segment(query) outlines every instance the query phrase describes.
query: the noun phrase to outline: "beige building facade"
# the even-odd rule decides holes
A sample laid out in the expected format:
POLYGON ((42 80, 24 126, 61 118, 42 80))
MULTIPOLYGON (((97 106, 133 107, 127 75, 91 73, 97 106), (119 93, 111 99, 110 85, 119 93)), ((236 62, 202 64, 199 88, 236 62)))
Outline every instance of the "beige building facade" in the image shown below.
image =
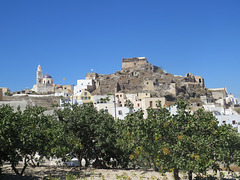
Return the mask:
POLYGON ((0 89, 0 101, 4 100, 3 99, 3 95, 1 87, 0 89))
POLYGON ((1 91, 2 89, 2 94, 1 92, 2 96, 4 96, 6 95, 6 93, 10 93, 10 89, 6 87, 0 87, 1 91))
POLYGON ((72 97, 77 101, 81 101, 83 104, 88 103, 93 103, 92 97, 91 93, 85 90, 83 90, 80 95, 74 96, 72 97))

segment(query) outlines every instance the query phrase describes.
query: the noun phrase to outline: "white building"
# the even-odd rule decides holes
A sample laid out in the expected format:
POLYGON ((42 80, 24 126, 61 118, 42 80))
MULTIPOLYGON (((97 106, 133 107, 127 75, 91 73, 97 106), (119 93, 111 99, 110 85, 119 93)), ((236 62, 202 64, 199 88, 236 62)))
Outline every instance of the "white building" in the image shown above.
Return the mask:
POLYGON ((83 90, 88 90, 90 92, 94 89, 95 85, 93 80, 91 79, 85 80, 87 79, 80 79, 82 80, 77 80, 77 84, 78 85, 74 86, 74 96, 80 96, 83 90))
POLYGON ((240 132, 240 115, 236 114, 238 115, 234 114, 236 115, 225 115, 219 112, 215 111, 216 112, 213 112, 219 123, 219 125, 229 124, 233 126, 233 128, 235 128, 238 132, 239 134, 240 132))
MULTIPOLYGON (((123 119, 128 115, 126 114, 136 111, 140 109, 135 107, 132 111, 128 108, 130 107, 123 106, 119 104, 119 98, 120 96, 115 96, 115 98, 114 99, 114 95, 97 95, 92 97, 94 105, 97 109, 97 110, 101 110, 102 109, 106 112, 110 114, 116 119, 123 119)), ((121 94, 121 98, 122 97, 124 96, 125 98, 125 94, 121 94)), ((132 97, 131 94, 130 97, 132 97)))

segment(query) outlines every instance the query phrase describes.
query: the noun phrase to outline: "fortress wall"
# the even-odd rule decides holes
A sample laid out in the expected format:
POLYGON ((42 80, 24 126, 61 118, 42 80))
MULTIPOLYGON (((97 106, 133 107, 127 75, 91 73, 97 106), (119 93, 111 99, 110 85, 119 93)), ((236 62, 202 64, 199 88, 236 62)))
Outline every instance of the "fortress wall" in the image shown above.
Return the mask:
POLYGON ((146 58, 142 57, 143 58, 130 58, 122 59, 122 69, 132 68, 148 64, 148 62, 146 58))

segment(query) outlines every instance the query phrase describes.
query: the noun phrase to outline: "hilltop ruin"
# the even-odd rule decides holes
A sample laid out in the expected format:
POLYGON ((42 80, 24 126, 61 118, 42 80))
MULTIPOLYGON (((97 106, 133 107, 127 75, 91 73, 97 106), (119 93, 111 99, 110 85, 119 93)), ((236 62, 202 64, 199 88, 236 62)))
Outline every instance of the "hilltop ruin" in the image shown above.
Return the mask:
POLYGON ((161 68, 153 65, 149 63, 145 57, 136 57, 130 58, 122 59, 122 70, 109 75, 100 74, 94 73, 87 73, 85 80, 86 79, 93 79, 94 83, 94 88, 91 89, 91 95, 101 95, 111 93, 121 92, 126 93, 151 93, 152 97, 165 97, 170 100, 178 97, 179 98, 189 99, 190 97, 194 97, 193 98, 208 94, 206 87, 205 89, 204 79, 200 76, 195 76, 191 73, 187 73, 184 77, 180 76, 176 76, 172 74, 164 72, 161 68))

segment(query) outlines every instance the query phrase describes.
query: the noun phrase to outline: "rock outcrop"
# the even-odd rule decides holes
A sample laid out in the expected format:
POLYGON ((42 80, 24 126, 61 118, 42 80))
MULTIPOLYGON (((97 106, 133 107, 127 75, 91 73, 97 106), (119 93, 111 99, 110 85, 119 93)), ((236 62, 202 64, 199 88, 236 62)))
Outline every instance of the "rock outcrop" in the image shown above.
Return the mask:
POLYGON ((92 95, 105 94, 118 92, 131 93, 150 93, 154 97, 165 97, 170 100, 177 97, 187 99, 191 97, 199 97, 208 94, 208 92, 204 84, 204 79, 199 76, 195 76, 190 73, 186 74, 184 77, 180 76, 175 76, 172 74, 164 72, 161 68, 153 65, 148 62, 146 58, 140 57, 142 58, 130 58, 122 60, 122 70, 109 75, 106 75, 94 73, 88 73, 85 79, 94 79, 95 84, 96 88, 92 91, 92 95))

